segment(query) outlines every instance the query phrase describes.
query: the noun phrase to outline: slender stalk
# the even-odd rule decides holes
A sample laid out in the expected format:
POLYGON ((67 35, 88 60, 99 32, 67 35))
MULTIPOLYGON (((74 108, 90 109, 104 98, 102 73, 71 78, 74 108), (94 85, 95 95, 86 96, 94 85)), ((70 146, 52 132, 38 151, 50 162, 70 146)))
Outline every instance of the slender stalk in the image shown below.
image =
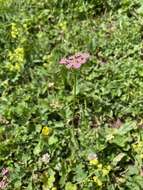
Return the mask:
POLYGON ((77 87, 77 74, 78 73, 74 72, 74 93, 73 91, 74 95, 73 93, 74 98, 74 102, 73 111, 73 118, 74 116, 74 115, 76 107, 76 95, 77 91, 76 93, 77 87))
POLYGON ((72 124, 73 126, 71 128, 71 138, 73 143, 74 149, 74 151, 78 149, 78 142, 75 136, 74 121, 75 114, 76 104, 76 95, 77 91, 76 93, 77 89, 77 74, 78 73, 74 72, 74 79, 73 94, 73 113, 72 124))

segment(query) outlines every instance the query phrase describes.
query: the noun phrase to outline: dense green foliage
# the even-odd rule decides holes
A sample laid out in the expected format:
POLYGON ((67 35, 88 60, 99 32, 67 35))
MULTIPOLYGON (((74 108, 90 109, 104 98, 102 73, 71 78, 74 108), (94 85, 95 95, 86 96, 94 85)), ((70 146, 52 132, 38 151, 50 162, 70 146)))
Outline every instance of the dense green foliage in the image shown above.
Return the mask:
MULTIPOLYGON (((7 190, 64 190, 94 190, 98 189, 109 190, 141 190, 143 186, 143 97, 143 24, 142 18, 143 14, 143 0, 137 0, 58 0, 0 0, 0 122, 0 172, 4 167, 9 169, 8 183, 7 190), (59 64, 59 59, 77 52, 89 52, 91 56, 90 61, 78 71, 78 78, 76 104, 73 118, 73 84, 74 78, 71 70, 67 70, 59 64)), ((2 177, 0 173, 0 182, 2 177)))

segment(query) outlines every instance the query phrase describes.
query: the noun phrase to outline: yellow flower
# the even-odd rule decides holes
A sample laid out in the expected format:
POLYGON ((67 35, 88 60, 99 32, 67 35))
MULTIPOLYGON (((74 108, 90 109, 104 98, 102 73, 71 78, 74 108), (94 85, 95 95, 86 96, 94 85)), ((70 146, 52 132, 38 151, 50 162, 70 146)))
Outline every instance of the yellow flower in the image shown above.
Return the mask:
POLYGON ((106 165, 108 166, 106 167, 108 171, 112 171, 110 170, 112 169, 110 165, 106 165))
POLYGON ((18 34, 18 30, 16 25, 17 24, 13 23, 11 25, 11 34, 12 38, 16 38, 18 34))
POLYGON ((138 153, 140 153, 142 151, 143 147, 143 141, 139 141, 138 143, 132 145, 134 151, 138 153))
POLYGON ((98 159, 92 159, 94 160, 90 160, 90 165, 98 165, 98 159))
POLYGON ((67 29, 67 22, 65 21, 58 23, 58 26, 64 31, 68 30, 67 29))
POLYGON ((98 186, 102 186, 102 184, 101 179, 100 181, 98 178, 97 183, 98 186))
POLYGON ((103 176, 105 176, 109 174, 109 170, 108 170, 105 168, 103 168, 102 171, 103 176))
POLYGON ((7 68, 11 71, 17 71, 19 72, 24 66, 24 48, 18 47, 12 52, 10 51, 8 54, 9 60, 9 64, 7 64, 7 68))
POLYGON ((102 182, 98 177, 94 176, 93 179, 93 180, 98 186, 102 186, 102 182))
POLYGON ((93 176, 93 181, 96 182, 98 178, 95 176, 93 176))
POLYGON ((20 71, 21 70, 21 66, 17 63, 16 63, 14 68, 16 69, 14 70, 20 71))
POLYGON ((97 168, 98 166, 98 169, 102 169, 102 164, 98 164, 97 168))
POLYGON ((14 54, 15 52, 15 59, 19 62, 23 62, 24 56, 24 49, 19 47, 17 49, 16 47, 14 54))
POLYGON ((108 175, 111 170, 111 166, 109 165, 108 165, 102 169, 102 173, 104 177, 105 176, 108 175))
POLYGON ((50 134, 51 130, 49 127, 45 126, 44 128, 43 126, 42 133, 43 135, 48 136, 50 134))

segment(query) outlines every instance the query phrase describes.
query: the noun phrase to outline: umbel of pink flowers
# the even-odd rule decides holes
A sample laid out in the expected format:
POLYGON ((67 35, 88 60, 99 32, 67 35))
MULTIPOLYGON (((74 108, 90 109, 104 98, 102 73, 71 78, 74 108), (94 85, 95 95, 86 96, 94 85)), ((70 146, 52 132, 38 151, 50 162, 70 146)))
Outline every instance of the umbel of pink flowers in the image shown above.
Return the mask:
POLYGON ((59 63, 64 65, 69 69, 78 69, 84 64, 85 64, 90 57, 89 53, 77 53, 74 55, 70 56, 67 58, 62 58, 59 63))
POLYGON ((7 175, 8 177, 9 172, 8 168, 3 168, 1 172, 2 178, 2 180, 0 182, 0 190, 2 190, 6 188, 8 184, 8 180, 7 175))

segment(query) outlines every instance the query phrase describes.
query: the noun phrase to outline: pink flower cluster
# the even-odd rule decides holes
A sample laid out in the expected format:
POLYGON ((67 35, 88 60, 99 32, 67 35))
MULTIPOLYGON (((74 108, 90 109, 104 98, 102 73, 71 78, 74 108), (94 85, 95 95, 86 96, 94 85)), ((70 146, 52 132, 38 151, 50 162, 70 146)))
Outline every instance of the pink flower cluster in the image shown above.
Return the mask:
POLYGON ((63 58, 60 60, 60 64, 66 65, 65 66, 69 69, 73 69, 71 68, 75 69, 79 69, 83 63, 84 65, 90 57, 89 53, 76 53, 76 54, 67 58, 63 58))
POLYGON ((9 174, 9 170, 7 168, 3 168, 1 172, 3 178, 2 179, 0 182, 0 189, 5 189, 6 188, 8 184, 8 180, 7 175, 9 174))

